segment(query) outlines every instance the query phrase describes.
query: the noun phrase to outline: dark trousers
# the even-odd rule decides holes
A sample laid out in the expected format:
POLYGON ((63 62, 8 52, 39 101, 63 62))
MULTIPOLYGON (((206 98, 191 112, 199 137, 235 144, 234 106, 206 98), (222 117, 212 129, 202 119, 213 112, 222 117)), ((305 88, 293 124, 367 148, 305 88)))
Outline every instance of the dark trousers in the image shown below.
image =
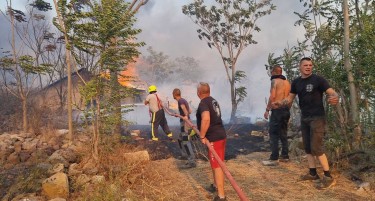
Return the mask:
POLYGON ((156 112, 152 112, 151 115, 151 132, 152 138, 156 138, 158 135, 158 129, 159 125, 160 125, 165 133, 166 134, 172 133, 171 132, 167 123, 166 116, 165 118, 165 113, 163 109, 160 109, 160 110, 156 112))
POLYGON ((270 145, 271 149, 271 153, 270 160, 278 160, 279 158, 279 139, 281 142, 282 146, 281 157, 284 158, 288 158, 288 148, 287 129, 288 123, 290 116, 289 108, 280 108, 278 109, 273 109, 272 112, 269 125, 270 145))

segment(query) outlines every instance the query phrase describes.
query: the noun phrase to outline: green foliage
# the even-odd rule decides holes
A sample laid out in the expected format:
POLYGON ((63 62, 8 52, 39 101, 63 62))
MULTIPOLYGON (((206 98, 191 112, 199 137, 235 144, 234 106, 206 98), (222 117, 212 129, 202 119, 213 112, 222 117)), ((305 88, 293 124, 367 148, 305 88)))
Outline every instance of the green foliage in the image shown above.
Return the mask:
MULTIPOLYGON (((351 112, 348 76, 344 64, 344 31, 343 27, 344 23, 344 16, 342 10, 342 1, 334 0, 316 1, 304 0, 300 0, 306 9, 300 13, 294 12, 299 18, 295 24, 305 27, 305 38, 302 42, 298 41, 298 45, 293 47, 284 49, 284 54, 275 58, 274 54, 270 54, 266 68, 268 71, 270 65, 276 63, 284 65, 289 79, 293 79, 298 71, 298 60, 303 56, 309 56, 313 59, 315 72, 327 78, 330 84, 341 96, 340 104, 338 108, 341 112, 341 117, 335 110, 327 109, 327 116, 330 118, 329 123, 330 132, 334 133, 328 144, 333 150, 339 147, 345 151, 352 142, 353 130, 355 126, 348 117, 351 112)), ((374 114, 375 110, 375 92, 374 83, 375 71, 373 67, 375 60, 375 47, 372 41, 375 41, 375 12, 374 1, 352 1, 349 8, 350 22, 350 60, 358 97, 358 105, 360 113, 360 123, 363 127, 361 128, 368 133, 372 133, 374 129, 372 126, 375 122, 374 114)))
POLYGON ((41 11, 45 11, 52 10, 52 5, 51 7, 50 3, 48 3, 42 0, 35 0, 34 2, 29 5, 35 8, 36 8, 41 11))
MULTIPOLYGON (((134 96, 134 90, 119 85, 118 81, 120 71, 126 70, 126 65, 134 61, 140 53, 137 48, 143 46, 144 42, 136 42, 136 35, 142 31, 133 27, 135 20, 134 13, 129 10, 130 4, 121 0, 95 1, 89 1, 75 0, 69 1, 63 0, 59 2, 59 10, 64 20, 66 34, 71 45, 69 48, 77 61, 82 64, 79 55, 83 52, 89 55, 99 55, 93 59, 96 65, 91 70, 94 80, 81 89, 85 103, 91 103, 96 102, 99 107, 89 109, 89 113, 100 120, 100 130, 106 132, 114 129, 114 125, 118 125, 122 122, 121 107, 121 99, 127 97, 134 96)), ((54 23, 60 31, 65 32, 55 18, 54 23)))

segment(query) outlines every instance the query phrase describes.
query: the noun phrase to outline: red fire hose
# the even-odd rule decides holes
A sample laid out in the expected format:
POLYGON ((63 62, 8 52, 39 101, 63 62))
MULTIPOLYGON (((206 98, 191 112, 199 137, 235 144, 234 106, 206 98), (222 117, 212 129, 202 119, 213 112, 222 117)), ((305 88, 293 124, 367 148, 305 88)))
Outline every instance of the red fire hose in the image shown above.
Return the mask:
MULTIPOLYGON (((206 145, 215 158, 226 176, 232 186, 238 195, 241 201, 249 201, 249 200, 238 185, 230 173, 225 164, 219 157, 216 152, 211 146, 210 142, 207 139, 206 142, 205 146, 206 145)), ((182 119, 191 127, 192 127, 195 132, 199 135, 200 135, 200 133, 196 126, 192 124, 191 120, 185 119, 180 115, 175 113, 171 113, 168 109, 164 107, 164 109, 169 115, 177 117, 182 119)))

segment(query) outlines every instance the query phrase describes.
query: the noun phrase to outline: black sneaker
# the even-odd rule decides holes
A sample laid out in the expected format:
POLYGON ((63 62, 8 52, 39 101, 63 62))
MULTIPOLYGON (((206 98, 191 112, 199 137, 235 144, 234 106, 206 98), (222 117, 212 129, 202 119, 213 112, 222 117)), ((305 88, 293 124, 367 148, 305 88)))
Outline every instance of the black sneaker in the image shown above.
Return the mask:
POLYGON ((332 177, 328 177, 324 175, 321 181, 321 183, 317 188, 321 190, 324 190, 329 188, 335 185, 336 184, 336 180, 332 177))
POLYGON ((227 200, 226 197, 222 198, 221 199, 218 195, 214 197, 213 201, 226 201, 227 200))
POLYGON ((300 176, 299 181, 316 181, 320 179, 319 175, 318 174, 314 175, 314 176, 309 173, 306 173, 308 174, 302 175, 300 176))
POLYGON ((217 187, 213 184, 212 184, 207 188, 206 189, 206 190, 212 193, 218 192, 217 191, 217 187))

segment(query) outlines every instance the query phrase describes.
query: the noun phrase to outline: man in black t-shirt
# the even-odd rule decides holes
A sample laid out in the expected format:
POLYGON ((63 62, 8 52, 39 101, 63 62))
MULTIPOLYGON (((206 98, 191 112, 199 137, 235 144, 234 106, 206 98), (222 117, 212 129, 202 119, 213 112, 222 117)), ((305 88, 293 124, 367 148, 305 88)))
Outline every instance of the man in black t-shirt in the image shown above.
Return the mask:
MULTIPOLYGON (((210 96, 210 88, 208 84, 201 82, 197 88, 197 94, 201 101, 199 104, 196 115, 198 128, 200 132, 200 137, 203 144, 208 140, 213 148, 216 152, 222 161, 224 161, 226 138, 226 134, 221 117, 221 111, 218 103, 215 99, 210 96)), ((211 166, 213 172, 214 184, 211 185, 209 190, 213 191, 217 190, 218 195, 213 199, 218 201, 221 200, 226 200, 224 192, 224 174, 213 154, 209 150, 209 158, 211 166)))
POLYGON ((323 93, 328 94, 328 103, 332 105, 336 105, 339 99, 337 94, 329 85, 326 79, 318 75, 312 73, 313 65, 311 58, 302 58, 300 61, 300 72, 301 76, 297 78, 292 82, 291 89, 289 96, 285 99, 283 101, 274 103, 276 105, 288 105, 292 103, 297 94, 298 95, 300 108, 302 113, 301 120, 301 127, 303 142, 308 161, 309 173, 305 175, 301 176, 300 180, 318 180, 320 178, 316 170, 315 157, 317 158, 322 166, 324 173, 321 184, 318 188, 325 189, 333 186, 336 182, 330 173, 329 164, 323 148, 323 138, 325 134, 325 124, 326 126, 325 112, 323 104, 323 93))

